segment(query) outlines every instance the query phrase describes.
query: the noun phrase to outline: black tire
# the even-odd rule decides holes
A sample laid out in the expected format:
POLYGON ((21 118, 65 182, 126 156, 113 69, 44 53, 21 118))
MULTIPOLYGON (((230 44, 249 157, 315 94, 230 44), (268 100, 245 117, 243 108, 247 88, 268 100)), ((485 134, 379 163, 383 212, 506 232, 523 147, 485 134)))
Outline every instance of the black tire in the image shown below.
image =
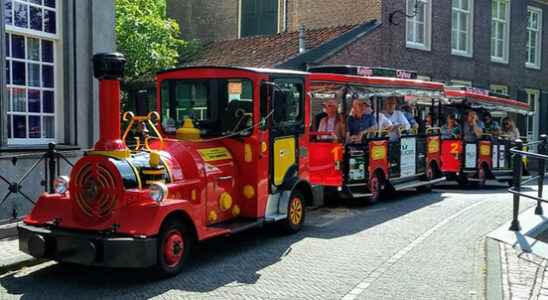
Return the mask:
POLYGON ((457 175, 456 180, 457 182, 460 187, 465 187, 467 186, 469 182, 467 176, 462 174, 458 176, 457 175))
POLYGON ((292 234, 296 233, 301 230, 304 223, 305 217, 305 199, 302 193, 298 191, 293 191, 289 199, 287 210, 287 215, 285 219, 281 221, 280 225, 283 231, 288 234, 292 234))
MULTIPOLYGON (((426 171, 426 172, 423 179, 426 181, 430 181, 434 179, 436 175, 435 171, 432 165, 430 165, 426 171)), ((430 184, 428 184, 423 186, 417 187, 417 191, 421 192, 422 193, 428 193, 432 191, 432 185, 430 184)))
POLYGON ((478 176, 477 181, 474 181, 473 184, 475 188, 483 188, 485 187, 488 174, 488 168, 485 166, 481 166, 478 171, 478 176))
POLYGON ((383 193, 382 184, 382 180, 381 176, 378 175, 380 174, 375 174, 370 180, 370 188, 371 196, 367 199, 368 204, 374 204, 380 201, 382 197, 383 193))
POLYGON ((157 255, 157 261, 156 272, 162 277, 169 277, 174 276, 180 273, 189 257, 194 243, 194 241, 188 228, 184 223, 178 220, 171 219, 164 224, 158 236, 157 255), (172 250, 167 250, 169 246, 172 250), (171 251, 171 256, 167 253, 171 251))

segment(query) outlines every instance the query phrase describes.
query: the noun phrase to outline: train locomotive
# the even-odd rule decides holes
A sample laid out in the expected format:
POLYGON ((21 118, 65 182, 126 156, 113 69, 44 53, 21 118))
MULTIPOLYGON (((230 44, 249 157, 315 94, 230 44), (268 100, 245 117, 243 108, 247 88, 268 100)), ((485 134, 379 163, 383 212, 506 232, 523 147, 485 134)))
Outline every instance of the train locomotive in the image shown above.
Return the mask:
MULTIPOLYGON (((159 95, 163 95, 164 85, 172 86, 178 82, 186 83, 185 75, 198 77, 199 84, 207 81, 210 110, 218 109, 216 102, 232 103, 246 106, 251 111, 233 110, 231 116, 218 112, 221 123, 230 118, 237 123, 252 123, 250 127, 212 138, 202 138, 199 129, 193 126, 199 122, 186 116, 182 121, 183 126, 172 132, 158 125, 159 115, 154 112, 142 117, 127 113, 123 115, 133 128, 147 128, 148 133, 139 137, 131 148, 126 143, 128 132, 121 134, 120 85, 124 70, 125 58, 119 53, 104 53, 93 56, 94 75, 99 81, 100 136, 93 149, 89 151, 75 164, 69 175, 57 178, 54 183, 55 193, 41 195, 32 211, 18 228, 20 250, 35 257, 70 263, 111 267, 154 268, 163 276, 173 276, 181 271, 194 244, 199 241, 218 236, 225 236, 269 222, 277 222, 284 231, 294 233, 300 230, 304 221, 305 207, 312 199, 311 186, 304 176, 297 157, 298 134, 285 131, 278 136, 268 130, 272 126, 270 120, 261 128, 255 120, 260 114, 259 101, 255 101, 261 91, 288 100, 287 92, 274 92, 269 80, 271 75, 252 70, 176 70, 158 75, 159 95), (249 102, 241 97, 243 81, 249 82, 252 91, 249 102), (222 93, 211 87, 217 86, 219 76, 225 77, 222 93), (270 148, 283 153, 281 160, 270 157, 270 148)), ((181 112, 177 108, 163 110, 166 116, 181 112)), ((292 92, 291 96, 299 96, 304 104, 304 94, 297 91, 292 92)), ((298 80, 300 75, 295 72, 290 80, 298 80)), ((164 104, 174 103, 174 99, 164 99, 164 104)))

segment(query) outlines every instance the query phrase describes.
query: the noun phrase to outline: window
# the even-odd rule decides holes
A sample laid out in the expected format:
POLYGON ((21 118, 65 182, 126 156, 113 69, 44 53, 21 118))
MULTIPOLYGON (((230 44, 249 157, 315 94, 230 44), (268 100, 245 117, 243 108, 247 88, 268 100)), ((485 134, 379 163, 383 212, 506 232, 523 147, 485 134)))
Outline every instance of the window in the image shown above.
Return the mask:
POLYGON ((509 40, 510 6, 510 0, 492 0, 492 16, 491 39, 491 59, 493 62, 508 63, 509 55, 509 40))
POLYGON ((492 84, 490 86, 490 91, 495 93, 498 94, 505 95, 509 95, 508 90, 508 86, 504 85, 492 84))
POLYGON ((253 86, 252 81, 245 79, 206 79, 202 80, 166 80, 161 83, 161 114, 163 130, 169 134, 174 134, 183 123, 186 118, 191 118, 194 122, 194 126, 200 130, 203 136, 216 136, 239 133, 243 135, 249 134, 252 127, 253 97, 253 86))
POLYGON ((273 104, 273 111, 274 109, 273 117, 276 127, 287 127, 302 123, 304 116, 304 93, 302 81, 298 80, 283 79, 275 80, 276 85, 280 88, 275 90, 275 100, 273 104))
POLYGON ((538 8, 529 6, 528 9, 528 19, 527 32, 528 36, 527 43, 527 56, 526 67, 537 69, 540 69, 541 65, 541 59, 542 37, 542 10, 538 8))
MULTIPOLYGON (((537 111, 537 113, 533 115, 527 116, 527 135, 530 140, 537 140, 539 136, 540 128, 540 115, 537 111)), ((530 111, 534 111, 539 106, 540 96, 540 90, 532 89, 526 89, 527 97, 528 102, 530 111)))
POLYGON ((473 12, 474 0, 452 0, 452 54, 471 57, 473 50, 473 12))
POLYGON ((415 17, 407 18, 406 25, 406 47, 424 50, 430 51, 431 43, 431 0, 406 0, 407 14, 415 17))
POLYGON ((278 22, 279 0, 240 0, 240 37, 244 37, 260 35, 269 35, 278 33, 279 25, 278 27, 278 22))
POLYGON ((5 16, 6 32, 5 36, 6 56, 7 110, 8 144, 42 144, 55 141, 59 137, 57 128, 59 110, 57 104, 59 83, 57 79, 58 57, 57 48, 59 40, 58 9, 56 0, 35 0, 29 1, 5 0, 5 16))
POLYGON ((471 81, 463 80, 451 80, 450 83, 453 86, 459 86, 468 87, 472 87, 472 83, 471 81))

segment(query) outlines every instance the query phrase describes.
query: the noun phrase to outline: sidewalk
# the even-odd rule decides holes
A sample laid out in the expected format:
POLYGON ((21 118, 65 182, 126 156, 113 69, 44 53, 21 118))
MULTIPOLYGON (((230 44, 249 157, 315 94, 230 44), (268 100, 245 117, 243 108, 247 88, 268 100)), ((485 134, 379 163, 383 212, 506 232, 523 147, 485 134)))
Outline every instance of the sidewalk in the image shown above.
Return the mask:
POLYGON ((20 266, 22 266, 28 263, 31 263, 36 260, 30 256, 25 254, 18 249, 18 239, 14 237, 0 240, 0 254, 1 252, 0 261, 0 274, 4 273, 12 269, 16 269, 20 266))
POLYGON ((502 281, 502 288, 504 299, 548 299, 548 272, 547 268, 548 262, 547 260, 533 254, 526 253, 516 249, 505 243, 497 243, 500 251, 500 257, 502 281))

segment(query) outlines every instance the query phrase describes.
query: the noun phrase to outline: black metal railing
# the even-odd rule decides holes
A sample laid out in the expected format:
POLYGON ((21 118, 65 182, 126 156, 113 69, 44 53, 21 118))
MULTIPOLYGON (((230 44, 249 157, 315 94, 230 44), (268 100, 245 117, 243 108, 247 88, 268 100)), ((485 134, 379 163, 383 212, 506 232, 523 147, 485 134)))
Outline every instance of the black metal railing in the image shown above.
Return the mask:
POLYGON ((535 210, 535 214, 539 215, 543 215, 543 210, 542 203, 548 203, 548 199, 543 199, 543 188, 546 170, 546 162, 548 159, 548 141, 547 135, 541 135, 539 140, 525 144, 520 139, 516 140, 516 146, 511 149, 513 164, 513 185, 508 191, 513 194, 513 218, 509 230, 514 231, 520 231, 521 229, 520 223, 518 218, 519 214, 521 197, 536 200, 537 204, 535 210), (538 160, 537 171, 536 176, 532 176, 522 182, 523 168, 523 158, 527 158, 529 160, 538 160), (522 192, 522 186, 535 182, 538 185, 537 190, 537 196, 530 195, 522 192), (537 153, 522 150, 525 145, 531 150, 531 146, 538 146, 537 153))
MULTIPOLYGON (((41 180, 39 183, 43 188, 43 192, 52 192, 54 189, 54 179, 60 175, 62 163, 66 164, 67 167, 72 168, 73 164, 67 157, 67 155, 81 153, 81 151, 64 151, 58 150, 56 144, 50 143, 47 151, 43 153, 35 153, 1 156, 0 159, 5 160, 9 160, 14 168, 20 168, 19 163, 22 161, 29 162, 29 160, 36 159, 28 169, 23 172, 21 176, 14 178, 13 174, 21 173, 16 170, 4 169, 0 171, 0 186, 7 185, 7 190, 1 187, 0 191, 7 191, 2 195, 0 193, 0 210, 10 196, 19 196, 34 205, 36 201, 28 194, 29 190, 37 191, 37 184, 24 185, 24 181, 28 179, 31 175, 35 174, 42 164, 43 169, 43 173, 39 174, 41 180)), ((9 215, 10 217, 4 219, 0 219, 0 224, 6 223, 17 220, 20 216, 14 207, 13 211, 2 215, 9 215)))

